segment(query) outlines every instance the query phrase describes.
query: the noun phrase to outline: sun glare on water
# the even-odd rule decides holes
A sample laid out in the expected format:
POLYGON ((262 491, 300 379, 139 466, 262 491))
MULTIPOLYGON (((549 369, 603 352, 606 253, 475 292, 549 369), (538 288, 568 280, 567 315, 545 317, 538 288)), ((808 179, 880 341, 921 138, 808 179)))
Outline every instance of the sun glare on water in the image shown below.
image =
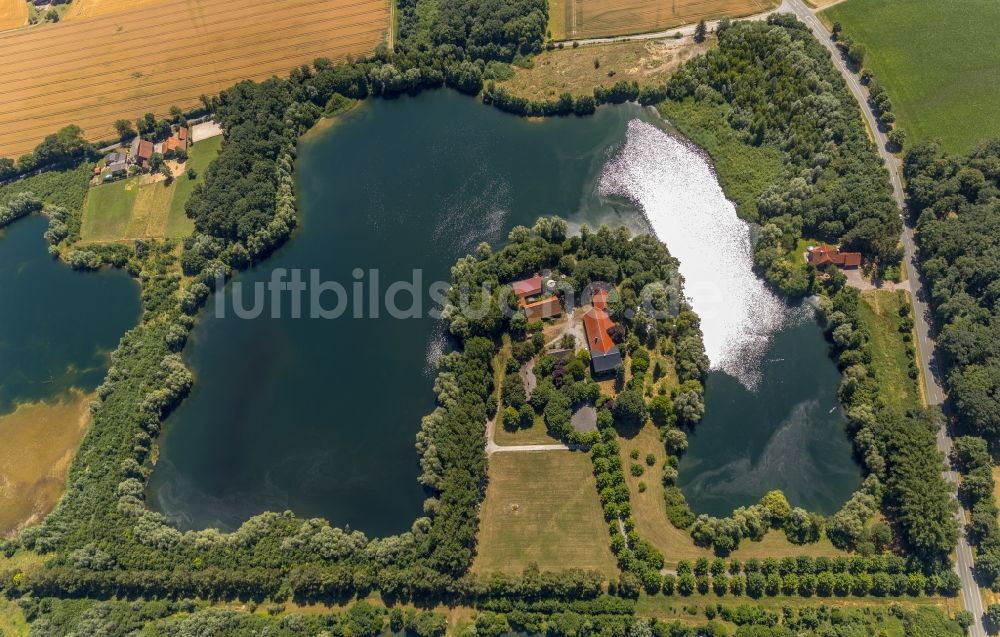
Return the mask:
POLYGON ((762 359, 772 334, 784 325, 788 309, 752 271, 751 227, 737 216, 734 204, 727 200, 710 165, 699 152, 659 128, 639 120, 629 122, 625 146, 605 167, 600 182, 600 194, 625 197, 643 211, 656 235, 680 262, 680 272, 685 281, 685 292, 695 312, 700 316, 707 354, 713 367, 733 376, 749 389, 754 389, 760 381, 762 359))

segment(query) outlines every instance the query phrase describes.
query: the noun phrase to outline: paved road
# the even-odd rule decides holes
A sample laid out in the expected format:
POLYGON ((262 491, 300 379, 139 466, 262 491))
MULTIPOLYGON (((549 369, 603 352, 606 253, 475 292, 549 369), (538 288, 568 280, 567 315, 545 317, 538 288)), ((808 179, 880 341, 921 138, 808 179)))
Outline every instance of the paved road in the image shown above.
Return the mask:
MULTIPOLYGON (((874 134, 876 145, 889 170, 895 198, 904 219, 902 238, 906 271, 914 293, 913 300, 918 345, 917 349, 928 401, 931 405, 941 405, 945 399, 945 394, 935 371, 935 344, 931 336, 930 311, 927 302, 927 289, 916 267, 916 251, 912 229, 905 214, 905 198, 900 176, 901 161, 886 149, 887 141, 885 134, 879 130, 878 123, 869 105, 866 92, 856 77, 846 66, 830 37, 829 33, 810 9, 800 0, 784 0, 780 10, 790 10, 812 30, 817 39, 831 51, 834 64, 842 74, 874 134)), ((959 510, 957 517, 962 529, 957 549, 957 571, 962 583, 961 595, 964 607, 977 619, 970 629, 971 637, 987 637, 983 623, 983 607, 979 589, 972 572, 973 562, 972 551, 964 536, 964 512, 959 510)), ((952 440, 943 428, 938 434, 937 446, 942 453, 948 454, 952 447, 952 440)), ((950 468, 945 474, 946 479, 957 486, 958 476, 950 468)))

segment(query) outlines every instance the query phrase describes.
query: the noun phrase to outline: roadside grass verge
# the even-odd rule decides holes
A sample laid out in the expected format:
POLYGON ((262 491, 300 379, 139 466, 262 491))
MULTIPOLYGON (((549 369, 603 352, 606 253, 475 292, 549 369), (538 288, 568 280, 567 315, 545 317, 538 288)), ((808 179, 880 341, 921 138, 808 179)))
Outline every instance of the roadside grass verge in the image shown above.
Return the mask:
POLYGON ((472 569, 479 573, 497 571, 519 574, 533 562, 542 570, 560 570, 571 566, 599 571, 608 576, 615 576, 619 570, 610 549, 610 535, 604 519, 589 454, 579 452, 551 451, 494 453, 490 458, 487 495, 481 507, 476 557, 472 569))
POLYGON ((994 0, 966 0, 962 2, 941 2, 937 0, 849 0, 829 8, 821 14, 827 25, 839 20, 845 34, 866 47, 865 65, 887 91, 893 105, 897 125, 907 132, 909 144, 919 140, 939 138, 945 150, 955 153, 968 151, 978 140, 1000 136, 1000 46, 986 44, 996 41, 996 25, 1000 23, 1000 4, 994 0))
POLYGON ((756 203, 760 195, 777 180, 784 166, 784 160, 780 151, 770 146, 753 146, 744 143, 726 123, 726 115, 729 109, 729 105, 716 105, 687 99, 680 102, 666 100, 658 105, 659 112, 681 133, 707 152, 711 157, 715 170, 725 194, 737 205, 737 211, 741 218, 755 222, 759 220, 756 203))
POLYGON ((905 291, 896 291, 866 290, 861 295, 863 302, 860 306, 861 323, 869 332, 872 354, 871 365, 879 382, 881 390, 880 394, 888 407, 897 413, 904 414, 907 410, 919 406, 921 401, 917 381, 909 377, 908 372, 910 359, 907 354, 906 345, 899 330, 901 319, 899 312, 900 307, 910 302, 905 291))

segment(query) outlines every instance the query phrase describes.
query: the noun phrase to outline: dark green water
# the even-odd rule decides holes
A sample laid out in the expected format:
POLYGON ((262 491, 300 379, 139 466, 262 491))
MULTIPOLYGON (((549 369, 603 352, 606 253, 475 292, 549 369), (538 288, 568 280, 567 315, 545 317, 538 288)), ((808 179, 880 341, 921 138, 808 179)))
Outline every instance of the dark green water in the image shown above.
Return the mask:
POLYGON ((792 505, 828 515, 838 510, 861 483, 860 467, 852 460, 851 447, 844 429, 845 420, 835 394, 841 376, 827 354, 827 344, 815 320, 799 318, 774 335, 763 360, 763 377, 755 393, 751 393, 732 376, 713 370, 706 379, 706 416, 689 437, 689 447, 680 464, 678 482, 694 512, 725 516, 740 506, 753 504, 770 489, 782 489, 792 505))
POLYGON ((41 216, 32 216, 15 222, 0 233, 0 414, 9 413, 19 403, 52 399, 75 387, 91 392, 102 381, 108 366, 108 355, 125 331, 136 323, 140 314, 139 288, 125 272, 113 270, 83 273, 76 272, 48 255, 43 235, 48 221, 41 216))
MULTIPOLYGON (((187 356, 197 376, 195 392, 166 423, 149 491, 152 505, 184 529, 216 526, 229 530, 260 511, 290 509, 303 516, 318 516, 377 535, 405 531, 420 512, 424 494, 416 481, 419 471, 414 443, 421 417, 434 408, 432 359, 446 344, 435 319, 351 318, 352 310, 336 320, 277 318, 215 318, 211 307, 199 318, 187 356)), ((515 224, 531 225, 541 215, 559 214, 573 221, 624 223, 643 229, 644 221, 634 210, 620 214, 597 196, 595 184, 604 161, 623 138, 628 120, 649 117, 635 106, 601 109, 595 117, 529 121, 506 115, 453 92, 438 91, 392 101, 371 100, 326 131, 311 136, 302 144, 297 173, 302 228, 274 257, 242 277, 243 286, 269 280, 273 268, 319 268, 322 279, 337 279, 350 289, 353 269, 379 268, 382 289, 393 281, 410 280, 413 268, 422 269, 424 283, 449 280, 452 263, 483 241, 500 243, 515 224)))

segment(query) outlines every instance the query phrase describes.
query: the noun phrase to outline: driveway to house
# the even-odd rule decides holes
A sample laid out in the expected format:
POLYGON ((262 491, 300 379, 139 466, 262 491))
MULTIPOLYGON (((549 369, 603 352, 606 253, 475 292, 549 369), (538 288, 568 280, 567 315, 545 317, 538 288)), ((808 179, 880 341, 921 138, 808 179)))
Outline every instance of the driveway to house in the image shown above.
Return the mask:
MULTIPOLYGON (((886 149, 887 137, 880 130, 866 93, 855 74, 849 70, 832 40, 829 33, 816 16, 801 0, 785 0, 779 10, 790 10, 811 29, 814 35, 831 53, 833 62, 842 75, 859 106, 874 136, 876 146, 889 171, 894 195, 904 223, 901 239, 904 247, 904 259, 913 300, 919 359, 922 369, 928 403, 941 406, 945 399, 945 394, 936 372, 935 355, 935 344, 931 336, 931 315, 927 302, 927 287, 916 266, 916 251, 913 232, 907 218, 904 192, 900 175, 901 161, 886 149)), ((984 612, 980 591, 973 574, 973 554, 964 533, 965 512, 960 508, 956 515, 961 529, 956 554, 956 568, 961 581, 961 595, 964 607, 973 614, 975 620, 969 630, 971 637, 987 637, 983 621, 984 612)), ((937 436, 937 447, 947 457, 950 453, 953 442, 943 427, 937 436)), ((946 478, 953 486, 958 484, 958 475, 949 468, 945 473, 946 478)))

